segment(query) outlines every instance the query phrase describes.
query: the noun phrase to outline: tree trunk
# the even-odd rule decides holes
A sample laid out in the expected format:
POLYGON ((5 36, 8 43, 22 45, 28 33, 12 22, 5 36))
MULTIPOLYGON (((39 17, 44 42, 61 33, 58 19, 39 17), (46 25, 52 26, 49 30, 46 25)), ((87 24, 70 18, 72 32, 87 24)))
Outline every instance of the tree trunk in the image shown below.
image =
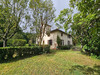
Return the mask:
POLYGON ((7 40, 5 38, 3 41, 3 47, 6 47, 7 45, 7 40))

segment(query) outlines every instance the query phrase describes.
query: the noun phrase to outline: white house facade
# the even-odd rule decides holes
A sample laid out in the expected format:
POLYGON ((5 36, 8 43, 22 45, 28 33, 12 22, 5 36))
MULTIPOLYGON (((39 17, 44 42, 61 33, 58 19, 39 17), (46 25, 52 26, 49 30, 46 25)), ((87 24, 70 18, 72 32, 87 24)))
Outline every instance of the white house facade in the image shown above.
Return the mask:
MULTIPOLYGON (((42 41, 42 45, 44 42, 44 45, 50 45, 50 48, 53 49, 53 48, 57 48, 58 44, 57 43, 57 36, 59 36, 62 41, 62 44, 60 44, 64 46, 65 45, 72 45, 73 43, 72 44, 72 39, 71 35, 68 34, 58 29, 52 30, 51 32, 51 26, 47 25, 44 36, 42 41), (48 31, 50 31, 50 34, 48 35, 45 33, 48 31)), ((36 40, 36 44, 38 44, 39 40, 36 40)))

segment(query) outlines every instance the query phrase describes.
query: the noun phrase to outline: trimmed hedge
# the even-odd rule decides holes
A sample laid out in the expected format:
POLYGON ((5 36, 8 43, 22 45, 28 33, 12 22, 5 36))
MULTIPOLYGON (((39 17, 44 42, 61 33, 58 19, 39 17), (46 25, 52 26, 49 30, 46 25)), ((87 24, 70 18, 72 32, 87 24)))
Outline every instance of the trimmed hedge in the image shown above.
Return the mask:
POLYGON ((58 46, 58 49, 63 50, 68 50, 73 46, 71 45, 66 45, 64 46, 58 46))
POLYGON ((31 55, 38 55, 43 53, 43 48, 38 46, 34 47, 11 47, 13 48, 10 47, 0 48, 0 62, 2 60, 6 60, 4 59, 8 60, 14 58, 14 54, 16 54, 16 57, 25 57, 31 55))
POLYGON ((50 46, 49 45, 45 45, 43 49, 43 52, 46 53, 50 53, 50 46))

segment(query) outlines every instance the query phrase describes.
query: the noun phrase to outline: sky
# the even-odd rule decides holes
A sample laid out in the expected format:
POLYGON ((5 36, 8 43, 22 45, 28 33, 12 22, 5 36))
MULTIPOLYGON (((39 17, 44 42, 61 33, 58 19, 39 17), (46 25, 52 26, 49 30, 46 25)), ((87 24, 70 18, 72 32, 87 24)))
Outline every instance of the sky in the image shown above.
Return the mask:
MULTIPOLYGON (((60 11, 61 11, 66 8, 70 8, 69 5, 69 0, 52 0, 53 3, 56 10, 55 13, 55 15, 57 18, 60 13, 60 11)), ((54 22, 50 23, 52 24, 52 26, 51 30, 53 30, 57 28, 54 22)), ((60 29, 63 30, 64 32, 64 29, 60 29)))
POLYGON ((59 12, 65 8, 70 8, 69 5, 69 0, 52 0, 55 8, 56 10, 55 15, 57 16, 61 13, 59 12))
MULTIPOLYGON (((66 8, 70 8, 69 3, 70 0, 52 0, 53 3, 56 10, 55 13, 55 14, 57 18, 60 13, 60 11, 61 11, 66 8)), ((57 28, 55 25, 54 21, 52 24, 53 24, 52 29, 53 30, 57 28)), ((74 14, 78 12, 77 9, 74 9, 73 13, 74 11, 74 14)), ((64 29, 60 29, 63 30, 64 32, 64 29)))
MULTIPOLYGON (((69 1, 71 0, 52 0, 53 3, 56 10, 55 13, 55 15, 57 18, 60 13, 60 11, 61 11, 66 8, 70 8, 69 5, 69 1)), ((51 22, 50 25, 52 26, 51 30, 53 30, 57 28, 54 22, 51 22)), ((75 9, 74 12, 75 13, 78 11, 75 9)), ((64 29, 60 29, 63 30, 64 32, 64 29)))

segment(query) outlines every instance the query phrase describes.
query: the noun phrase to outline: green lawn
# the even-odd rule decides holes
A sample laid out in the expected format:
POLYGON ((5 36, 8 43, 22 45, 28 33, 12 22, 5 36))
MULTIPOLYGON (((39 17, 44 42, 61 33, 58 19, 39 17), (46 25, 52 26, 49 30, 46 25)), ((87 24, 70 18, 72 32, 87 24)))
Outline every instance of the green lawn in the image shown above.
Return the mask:
POLYGON ((51 51, 53 52, 49 54, 45 54, 31 57, 23 59, 18 60, 5 63, 0 63, 0 75, 85 75, 83 74, 88 75, 100 75, 100 60, 91 58, 91 57, 84 55, 83 55, 78 51, 74 51, 68 50, 70 51, 65 50, 67 51, 61 50, 53 50, 55 51, 51 51))

